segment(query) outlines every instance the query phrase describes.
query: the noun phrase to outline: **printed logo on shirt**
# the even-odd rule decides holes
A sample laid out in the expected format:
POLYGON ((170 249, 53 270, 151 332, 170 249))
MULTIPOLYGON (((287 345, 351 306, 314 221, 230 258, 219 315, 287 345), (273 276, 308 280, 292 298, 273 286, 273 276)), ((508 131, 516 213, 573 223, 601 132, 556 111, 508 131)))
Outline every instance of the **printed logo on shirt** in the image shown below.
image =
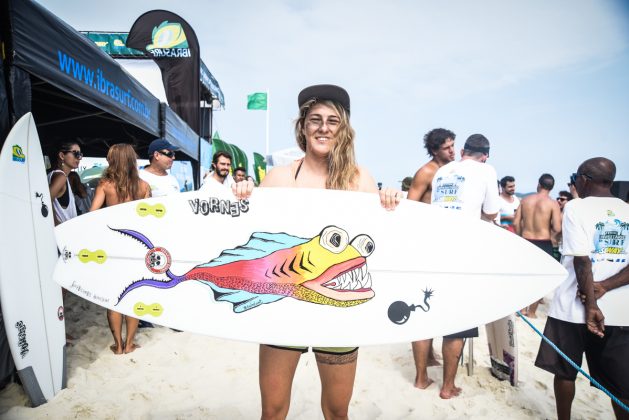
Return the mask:
POLYGON ((460 210, 462 203, 459 198, 463 189, 465 181, 465 177, 454 174, 442 176, 437 178, 434 191, 434 203, 444 208, 460 210))
POLYGON ((596 233, 594 237, 594 250, 591 258, 592 262, 602 261, 621 262, 626 262, 627 252, 627 235, 629 232, 629 222, 623 221, 616 218, 613 211, 607 209, 607 219, 596 224, 596 233))

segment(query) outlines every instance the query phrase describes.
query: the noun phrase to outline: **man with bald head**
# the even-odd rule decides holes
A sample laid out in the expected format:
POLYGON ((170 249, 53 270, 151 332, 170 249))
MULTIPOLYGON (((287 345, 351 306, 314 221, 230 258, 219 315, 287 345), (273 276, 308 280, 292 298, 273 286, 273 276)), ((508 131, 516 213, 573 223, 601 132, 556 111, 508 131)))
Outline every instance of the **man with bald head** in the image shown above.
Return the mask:
MULTIPOLYGON (((527 196, 521 200, 521 204, 515 215, 513 223, 516 233, 546 252, 553 257, 553 242, 558 243, 558 236, 561 231, 561 211, 557 202, 550 197, 550 191, 553 189, 555 181, 552 175, 546 173, 541 175, 538 181, 537 193, 527 196)), ((521 311, 523 314, 536 319, 536 312, 539 301, 536 301, 521 311)))
MULTIPOLYGON (((625 404, 629 404, 629 324, 614 312, 608 310, 611 301, 629 303, 629 269, 627 252, 629 248, 629 205, 611 194, 610 190, 616 171, 614 163, 607 158, 594 158, 583 162, 571 177, 582 199, 569 201, 564 207, 563 228, 563 256, 562 263, 568 272, 568 277, 556 290, 549 312, 544 334, 553 342, 572 360, 580 366, 584 352, 591 376, 625 404)), ((554 388, 558 420, 569 419, 575 392, 576 369, 567 362, 546 342, 542 341, 535 365, 554 374, 554 388)), ((612 401, 613 409, 617 418, 629 419, 629 413, 612 401)))

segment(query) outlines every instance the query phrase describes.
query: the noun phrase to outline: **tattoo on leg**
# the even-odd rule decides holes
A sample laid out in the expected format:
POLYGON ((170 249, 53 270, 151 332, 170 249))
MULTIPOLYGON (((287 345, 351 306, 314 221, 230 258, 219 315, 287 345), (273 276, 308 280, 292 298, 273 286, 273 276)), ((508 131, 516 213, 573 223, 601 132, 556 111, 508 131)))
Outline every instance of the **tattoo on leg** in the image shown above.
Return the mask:
POLYGON ((318 363, 326 364, 331 365, 341 365, 353 363, 357 360, 358 351, 356 350, 352 352, 347 354, 337 354, 323 353, 315 352, 315 358, 318 363))

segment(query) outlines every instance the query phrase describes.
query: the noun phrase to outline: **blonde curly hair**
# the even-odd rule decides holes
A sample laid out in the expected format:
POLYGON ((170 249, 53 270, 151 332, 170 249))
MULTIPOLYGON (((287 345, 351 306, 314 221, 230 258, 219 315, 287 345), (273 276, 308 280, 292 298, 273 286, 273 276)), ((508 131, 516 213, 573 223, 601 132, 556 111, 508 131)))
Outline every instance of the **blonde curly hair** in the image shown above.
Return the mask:
POLYGON ((297 143, 300 149, 307 154, 307 140, 304 134, 305 120, 311 108, 316 104, 321 104, 329 107, 335 110, 339 116, 341 121, 338 129, 335 135, 335 141, 327 158, 328 164, 328 176, 326 182, 326 189, 349 190, 354 190, 358 188, 357 182, 359 173, 355 158, 354 145, 355 132, 351 126, 348 112, 339 104, 333 101, 327 100, 319 100, 315 98, 307 101, 300 107, 300 113, 294 128, 297 143))

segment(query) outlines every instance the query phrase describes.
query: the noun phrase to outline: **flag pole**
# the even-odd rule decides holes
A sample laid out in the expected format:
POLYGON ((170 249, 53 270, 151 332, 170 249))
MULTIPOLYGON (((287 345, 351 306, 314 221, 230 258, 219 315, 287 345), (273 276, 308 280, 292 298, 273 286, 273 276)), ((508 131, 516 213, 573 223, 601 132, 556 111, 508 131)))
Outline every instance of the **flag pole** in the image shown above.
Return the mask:
POLYGON ((269 90, 267 87, 266 92, 267 105, 266 108, 266 132, 265 153, 265 159, 269 154, 269 120, 270 107, 269 96, 269 90))

